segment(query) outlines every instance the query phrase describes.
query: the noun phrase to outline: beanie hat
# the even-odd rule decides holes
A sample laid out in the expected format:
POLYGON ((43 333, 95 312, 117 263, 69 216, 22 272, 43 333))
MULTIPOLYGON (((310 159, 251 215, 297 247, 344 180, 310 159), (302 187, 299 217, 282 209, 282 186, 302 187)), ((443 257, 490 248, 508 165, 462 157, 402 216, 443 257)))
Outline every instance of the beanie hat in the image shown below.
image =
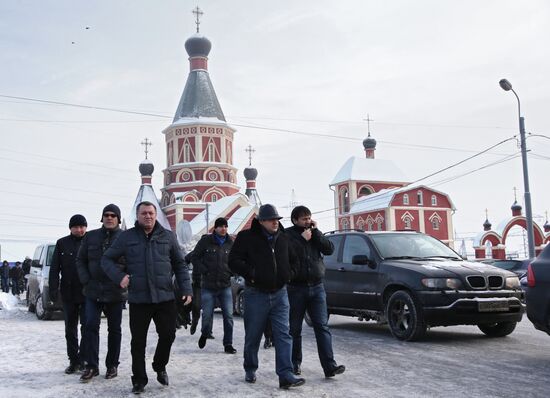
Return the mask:
POLYGON ((71 228, 75 226, 87 226, 87 222, 85 217, 82 215, 78 214, 71 216, 69 223, 69 228, 71 228))
POLYGON ((99 221, 103 221, 103 215, 107 212, 111 212, 115 214, 117 216, 119 225, 121 222, 121 213, 120 209, 117 205, 113 204, 107 204, 109 205, 105 206, 102 212, 102 219, 99 221))
POLYGON ((226 219, 222 217, 215 219, 214 228, 216 228, 222 226, 228 226, 228 223, 226 219))

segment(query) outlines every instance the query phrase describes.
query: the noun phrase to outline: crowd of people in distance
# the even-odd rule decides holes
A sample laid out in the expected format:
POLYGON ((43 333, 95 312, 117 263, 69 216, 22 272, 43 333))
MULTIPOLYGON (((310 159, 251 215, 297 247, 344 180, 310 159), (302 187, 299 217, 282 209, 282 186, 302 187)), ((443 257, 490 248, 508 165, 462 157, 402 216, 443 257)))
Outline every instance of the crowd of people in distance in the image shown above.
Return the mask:
POLYGON ((27 280, 26 275, 29 274, 31 266, 31 259, 27 256, 23 262, 17 261, 11 267, 7 260, 4 260, 0 267, 1 287, 2 292, 9 293, 11 288, 11 293, 16 296, 18 296, 26 291, 27 285, 27 280))

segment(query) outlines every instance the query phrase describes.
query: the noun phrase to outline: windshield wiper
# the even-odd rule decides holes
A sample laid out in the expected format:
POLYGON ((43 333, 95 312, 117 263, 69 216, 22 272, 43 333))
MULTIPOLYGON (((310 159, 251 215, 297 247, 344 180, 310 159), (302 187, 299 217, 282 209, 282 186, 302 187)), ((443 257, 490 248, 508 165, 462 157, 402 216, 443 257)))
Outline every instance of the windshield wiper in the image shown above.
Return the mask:
POLYGON ((450 259, 456 261, 462 261, 462 259, 458 257, 452 256, 436 255, 432 255, 434 256, 427 256, 422 258, 424 259, 437 258, 450 259))
POLYGON ((418 260, 422 260, 423 258, 416 256, 393 256, 389 257, 386 257, 383 259, 388 260, 394 260, 407 259, 418 260))

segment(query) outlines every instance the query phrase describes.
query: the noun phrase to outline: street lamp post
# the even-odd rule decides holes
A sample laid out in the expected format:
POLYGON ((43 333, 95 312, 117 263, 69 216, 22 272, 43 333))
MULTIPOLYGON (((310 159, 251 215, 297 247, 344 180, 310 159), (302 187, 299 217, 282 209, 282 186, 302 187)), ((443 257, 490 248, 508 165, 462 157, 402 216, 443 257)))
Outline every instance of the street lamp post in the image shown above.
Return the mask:
POLYGON ((532 213, 531 198, 529 183, 526 142, 524 118, 521 114, 520 100, 517 94, 513 89, 511 84, 507 79, 502 79, 498 82, 501 88, 506 91, 512 91, 516 97, 518 104, 519 127, 520 133, 520 142, 522 159, 524 187, 524 194, 526 213, 527 234, 529 258, 534 258, 535 256, 534 234, 532 213))

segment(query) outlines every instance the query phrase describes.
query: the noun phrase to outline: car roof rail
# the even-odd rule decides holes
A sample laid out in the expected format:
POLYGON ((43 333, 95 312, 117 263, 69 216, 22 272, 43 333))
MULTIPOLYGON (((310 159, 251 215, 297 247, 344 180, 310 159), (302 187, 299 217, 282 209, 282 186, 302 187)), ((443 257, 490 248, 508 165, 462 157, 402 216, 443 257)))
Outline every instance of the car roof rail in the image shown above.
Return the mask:
POLYGON ((359 229, 338 229, 340 230, 335 230, 326 232, 324 233, 325 235, 337 233, 342 232, 358 232, 365 233, 363 232, 368 232, 370 231, 366 231, 359 229))

